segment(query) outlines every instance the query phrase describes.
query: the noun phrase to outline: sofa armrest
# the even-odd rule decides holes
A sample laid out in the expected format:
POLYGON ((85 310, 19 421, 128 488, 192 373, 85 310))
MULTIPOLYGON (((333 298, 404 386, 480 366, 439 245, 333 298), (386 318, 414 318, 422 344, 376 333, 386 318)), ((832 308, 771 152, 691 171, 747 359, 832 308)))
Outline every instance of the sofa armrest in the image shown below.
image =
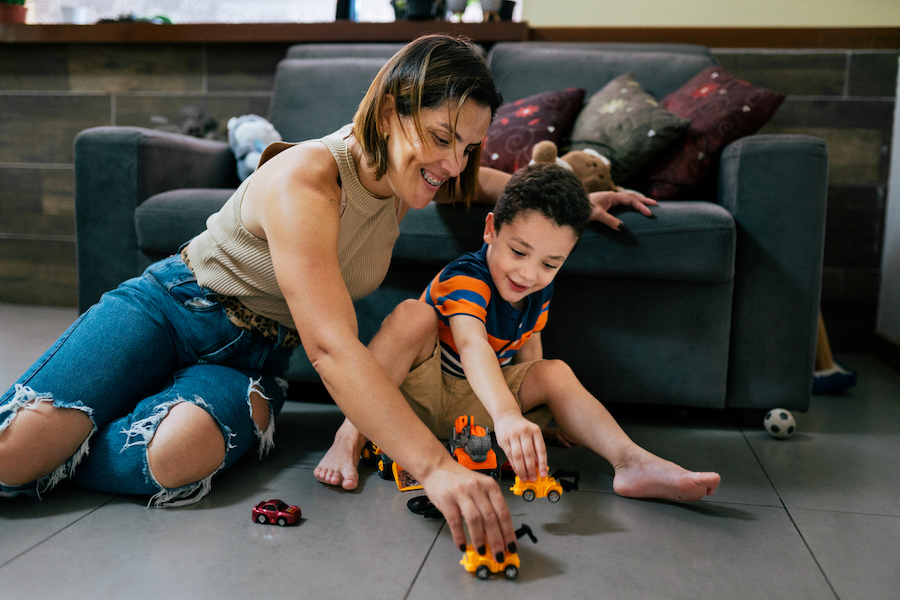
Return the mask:
POLYGON ((135 208, 152 195, 172 189, 205 187, 210 188, 234 188, 238 185, 235 157, 226 143, 206 140, 141 128, 125 127, 99 127, 83 131, 75 139, 74 148, 76 249, 78 270, 78 306, 81 313, 98 300, 101 295, 125 280, 138 274, 137 256, 138 252, 134 221, 135 208))
POLYGON ((756 135, 739 139, 724 150, 720 163, 719 202, 734 215, 737 231, 737 243, 727 406, 746 409, 768 409, 777 406, 801 411, 808 409, 811 394, 821 281, 827 191, 828 151, 823 139, 801 135, 756 135))

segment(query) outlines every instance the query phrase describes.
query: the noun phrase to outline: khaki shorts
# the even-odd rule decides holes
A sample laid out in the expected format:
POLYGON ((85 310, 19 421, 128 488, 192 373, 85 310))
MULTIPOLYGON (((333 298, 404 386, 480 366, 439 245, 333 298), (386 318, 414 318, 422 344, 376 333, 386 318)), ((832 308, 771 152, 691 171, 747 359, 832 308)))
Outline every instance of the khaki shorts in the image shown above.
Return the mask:
MULTIPOLYGON (((432 357, 411 371, 400 388, 413 410, 439 439, 449 439, 456 418, 462 415, 473 415, 476 424, 494 428, 492 419, 466 380, 443 373, 441 369, 441 347, 437 343, 432 357)), ((502 367, 502 371, 510 390, 521 408, 519 397, 519 389, 530 367, 536 361, 532 361, 502 367)), ((524 414, 526 418, 543 428, 547 426, 553 417, 548 406, 542 405, 524 414)))

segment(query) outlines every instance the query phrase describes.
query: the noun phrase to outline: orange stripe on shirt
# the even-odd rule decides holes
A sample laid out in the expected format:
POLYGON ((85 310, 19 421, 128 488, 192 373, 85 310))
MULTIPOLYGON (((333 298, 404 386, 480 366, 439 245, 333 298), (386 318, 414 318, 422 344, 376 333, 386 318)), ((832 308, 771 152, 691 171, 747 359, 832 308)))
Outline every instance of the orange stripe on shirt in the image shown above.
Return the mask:
POLYGON ((441 314, 446 317, 461 313, 474 316, 486 322, 487 313, 485 307, 471 301, 463 299, 445 300, 441 302, 441 298, 445 298, 462 290, 466 293, 477 294, 483 298, 485 306, 490 302, 491 292, 489 286, 484 282, 474 278, 465 276, 455 276, 441 282, 440 275, 432 281, 429 288, 433 305, 438 307, 441 314))

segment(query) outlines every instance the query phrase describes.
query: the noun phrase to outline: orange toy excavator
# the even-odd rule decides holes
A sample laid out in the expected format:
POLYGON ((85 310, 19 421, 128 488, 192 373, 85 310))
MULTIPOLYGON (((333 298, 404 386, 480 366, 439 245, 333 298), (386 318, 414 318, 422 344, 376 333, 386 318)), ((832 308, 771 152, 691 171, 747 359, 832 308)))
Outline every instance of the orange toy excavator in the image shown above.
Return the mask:
POLYGON ((470 469, 488 474, 496 479, 499 479, 499 472, 496 454, 492 447, 492 440, 489 428, 474 424, 474 415, 463 415, 456 419, 448 445, 450 452, 459 463, 470 469))

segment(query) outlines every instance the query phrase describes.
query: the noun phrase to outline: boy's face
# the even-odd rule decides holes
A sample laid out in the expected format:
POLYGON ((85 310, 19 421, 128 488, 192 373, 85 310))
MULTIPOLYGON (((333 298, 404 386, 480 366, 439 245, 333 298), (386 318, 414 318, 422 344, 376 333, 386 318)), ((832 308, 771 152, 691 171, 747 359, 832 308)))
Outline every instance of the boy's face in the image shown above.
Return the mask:
POLYGON ((489 246, 487 252, 487 262, 492 279, 502 298, 516 306, 527 296, 544 288, 551 283, 577 242, 575 231, 569 226, 560 226, 539 212, 531 210, 519 214, 512 222, 504 224, 498 231, 495 226, 493 213, 488 214, 483 239, 489 246))

